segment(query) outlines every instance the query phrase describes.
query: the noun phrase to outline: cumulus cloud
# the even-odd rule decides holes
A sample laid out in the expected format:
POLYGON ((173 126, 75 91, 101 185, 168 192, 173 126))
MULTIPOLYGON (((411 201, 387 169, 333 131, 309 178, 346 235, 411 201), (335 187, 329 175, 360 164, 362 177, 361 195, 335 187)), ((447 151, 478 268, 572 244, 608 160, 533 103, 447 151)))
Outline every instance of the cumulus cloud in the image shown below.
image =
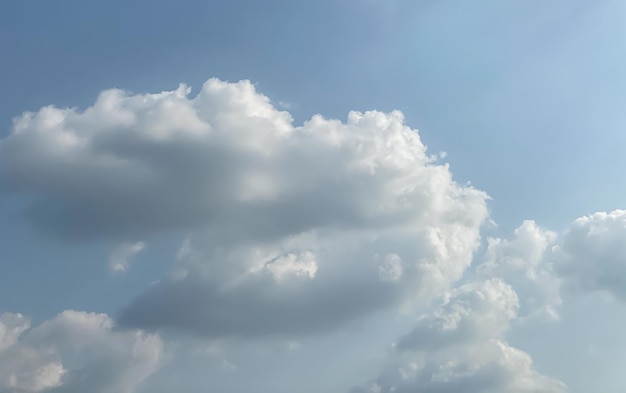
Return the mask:
POLYGON ((542 375, 534 369, 530 355, 509 345, 504 338, 511 321, 516 318, 519 305, 517 295, 509 285, 498 278, 464 285, 452 291, 439 308, 419 319, 415 329, 400 339, 388 365, 378 378, 367 385, 353 389, 353 393, 377 392, 382 393, 422 392, 427 393, 458 393, 471 391, 477 393, 533 393, 537 392, 558 393, 566 391, 566 386, 561 382, 542 375))
POLYGON ((539 227, 533 220, 524 221, 516 230, 510 239, 498 238, 487 238, 487 246, 473 277, 479 281, 460 286, 443 297, 442 305, 419 319, 414 329, 398 340, 388 364, 378 377, 367 385, 355 388, 352 392, 441 392, 452 393, 469 391, 482 393, 511 392, 564 392, 568 389, 562 382, 540 374, 534 367, 530 355, 510 345, 506 339, 506 334, 513 322, 540 314, 557 318, 557 308, 566 292, 573 291, 584 293, 600 291, 607 292, 620 300, 625 300, 626 274, 626 211, 617 210, 610 212, 600 212, 578 218, 564 231, 559 234, 539 227))
POLYGON ((518 393, 562 393, 567 391, 566 385, 560 381, 544 376, 534 369, 531 356, 499 339, 493 339, 474 345, 469 345, 447 352, 423 355, 417 354, 413 359, 395 364, 395 368, 387 371, 374 382, 367 386, 353 389, 353 393, 377 392, 382 393, 406 393, 419 391, 425 393, 499 393, 503 392, 518 393))
POLYGON ((419 231, 393 230, 388 233, 357 233, 338 231, 308 233, 290 237, 273 244, 262 243, 249 246, 224 247, 212 242, 209 234, 189 236, 176 268, 171 275, 150 288, 127 307, 121 314, 120 323, 125 326, 155 329, 162 328, 180 329, 207 336, 239 335, 248 336, 275 334, 293 335, 318 332, 338 327, 353 319, 385 307, 392 307, 407 299, 427 299, 460 277, 468 261, 461 256, 450 268, 440 259, 428 237, 419 231), (407 263, 402 276, 395 272, 392 281, 381 275, 380 267, 391 261, 398 267, 400 258, 380 257, 379 252, 391 248, 402 254, 407 263))
POLYGON ((19 341, 20 337, 30 326, 29 322, 22 314, 1 314, 0 319, 0 392, 13 392, 22 393, 43 391, 61 385, 61 380, 66 371, 61 362, 57 360, 55 356, 44 351, 39 351, 28 346, 21 345, 19 341))
MULTIPOLYGON (((24 213, 37 226, 71 238, 144 239, 159 231, 185 230, 191 233, 174 272, 141 296, 123 311, 120 321, 126 326, 151 327, 178 327, 205 334, 240 334, 311 331, 329 328, 382 307, 427 298, 459 279, 470 263, 479 242, 480 226, 487 216, 486 193, 454 182, 448 166, 428 155, 417 131, 405 126, 402 113, 351 112, 346 122, 315 116, 300 126, 294 126, 289 113, 278 110, 247 81, 232 84, 211 78, 194 98, 186 86, 168 92, 135 95, 118 90, 103 91, 94 105, 84 110, 49 107, 16 118, 11 134, 0 142, 0 181, 14 191, 28 194, 32 202, 24 213)), ((123 270, 142 244, 129 242, 112 252, 110 263, 113 270, 123 270)))
POLYGON ((398 350, 424 350, 441 349, 454 344, 460 344, 480 338, 485 339, 502 337, 508 328, 510 321, 516 317, 519 306, 517 294, 509 285, 500 280, 493 279, 483 282, 466 284, 456 288, 444 298, 443 305, 431 314, 421 318, 414 330, 400 339, 397 345, 398 350))
POLYGON ((560 242, 552 248, 556 272, 563 279, 565 289, 583 292, 589 292, 600 291, 607 292, 619 299, 626 300, 626 210, 616 210, 611 212, 598 212, 588 216, 581 217, 574 221, 564 233, 560 242))
POLYGON ((526 220, 514 231, 514 235, 511 239, 497 238, 488 238, 486 251, 481 264, 476 268, 481 277, 502 277, 515 288, 521 299, 521 317, 526 318, 545 316, 551 319, 558 319, 558 307, 562 302, 560 292, 560 281, 554 271, 553 264, 549 257, 550 249, 558 238, 557 233, 541 228, 533 220, 526 220))
POLYGON ((514 235, 511 239, 489 238, 484 258, 477 268, 478 275, 484 277, 502 277, 511 283, 522 299, 522 316, 527 317, 545 315, 558 320, 558 306, 562 304, 562 297, 567 293, 605 292, 621 300, 626 300, 626 223, 626 210, 616 210, 611 212, 598 212, 576 219, 560 234, 541 228, 532 220, 525 221, 515 231, 514 235))
MULTIPOLYGON (((34 200, 24 213, 37 226, 71 238, 104 237, 142 239, 157 231, 192 228, 209 222, 244 235, 243 228, 272 235, 266 224, 270 217, 261 217, 254 212, 260 209, 268 213, 280 203, 287 203, 298 195, 278 201, 273 198, 290 184, 280 184, 275 172, 282 163, 274 147, 292 132, 289 114, 275 110, 266 97, 257 94, 249 82, 231 84, 211 79, 194 99, 189 99, 190 88, 181 85, 178 90, 156 94, 134 95, 118 90, 104 91, 93 105, 85 110, 45 107, 35 113, 26 113, 15 120, 11 134, 0 143, 0 178, 12 191, 26 193, 34 200), (239 220, 248 215, 258 219, 244 223, 239 220)), ((290 172, 288 166, 281 172, 290 172)))
POLYGON ((109 266, 112 271, 117 272, 123 272, 127 270, 129 266, 130 260, 132 257, 144 249, 145 245, 144 242, 137 242, 135 243, 124 243, 119 245, 115 247, 111 254, 109 258, 109 266))
MULTIPOLYGON (((0 392, 132 392, 157 366, 163 344, 158 336, 142 332, 168 329, 211 338, 280 335, 293 340, 302 335, 327 332, 384 309, 427 305, 442 296, 439 306, 419 319, 413 329, 398 340, 387 368, 369 386, 356 388, 355 392, 461 392, 564 393, 565 385, 536 371, 529 355, 507 343, 506 334, 512 322, 540 314, 556 318, 562 287, 582 291, 605 291, 626 300, 626 210, 581 217, 560 235, 540 227, 533 221, 524 221, 510 238, 488 238, 484 255, 475 261, 470 283, 454 288, 470 267, 480 243, 480 228, 488 218, 486 193, 455 182, 449 167, 428 153, 417 131, 405 125, 401 112, 350 112, 345 121, 315 116, 301 125, 294 125, 288 112, 279 110, 248 81, 230 83, 211 78, 194 97, 187 86, 155 94, 133 94, 119 90, 104 91, 88 109, 46 107, 16 118, 10 134, 0 141, 0 188, 29 197, 24 216, 40 229, 72 239, 106 239, 118 242, 108 261, 113 271, 126 271, 133 256, 145 248, 142 240, 160 232, 184 231, 188 235, 179 250, 174 270, 123 307, 115 324, 107 315, 67 311, 35 328, 19 313, 0 316, 0 392)), ((235 370, 237 364, 224 360, 222 367, 235 370)))
POLYGON ((525 220, 514 232, 514 236, 511 240, 496 238, 489 238, 485 260, 482 267, 491 271, 496 271, 499 269, 525 270, 529 277, 533 275, 532 269, 541 263, 545 252, 548 247, 556 238, 557 234, 553 232, 540 228, 533 220, 525 220))
POLYGON ((376 228, 387 225, 406 225, 435 216, 459 214, 459 224, 471 226, 485 218, 484 193, 454 184, 447 166, 435 164, 415 131, 405 126, 401 113, 351 112, 347 123, 315 116, 299 128, 292 125, 290 115, 273 107, 268 98, 256 92, 251 82, 227 83, 211 78, 194 98, 189 97, 190 89, 182 84, 177 90, 155 94, 133 95, 117 90, 103 91, 94 105, 83 111, 46 107, 15 119, 11 134, 0 142, 0 177, 14 191, 27 193, 35 199, 25 214, 37 224, 71 236, 97 235, 101 236, 146 235, 155 231, 210 225, 220 229, 224 239, 271 239, 321 227, 376 228), (470 214, 462 214, 463 208, 470 208, 470 214))
POLYGON ((130 393, 157 368, 163 344, 159 337, 138 331, 116 331, 112 320, 105 314, 88 313, 73 311, 64 311, 55 318, 44 322, 39 326, 32 328, 28 319, 20 314, 7 313, 0 315, 0 392, 13 393, 81 393, 87 391, 97 393, 130 393))
MULTIPOLYGON (((406 126, 401 112, 351 112, 346 122, 315 116, 300 126, 293 126, 290 114, 278 110, 247 81, 229 83, 211 78, 193 98, 187 86, 156 94, 131 94, 116 89, 102 92, 93 106, 83 110, 46 107, 15 119, 11 134, 0 142, 0 181, 15 191, 30 195, 32 202, 24 213, 36 226, 73 238, 145 239, 155 232, 182 229, 191 233, 174 272, 146 291, 124 310, 119 321, 123 326, 152 328, 171 327, 206 335, 240 334, 245 335, 313 332, 332 328, 382 307, 428 299, 461 277, 479 244, 480 227, 487 216, 486 193, 455 182, 447 165, 428 155, 417 131, 406 126)), ((126 269, 128 258, 140 248, 138 243, 115 251, 111 261, 113 269, 126 269)))

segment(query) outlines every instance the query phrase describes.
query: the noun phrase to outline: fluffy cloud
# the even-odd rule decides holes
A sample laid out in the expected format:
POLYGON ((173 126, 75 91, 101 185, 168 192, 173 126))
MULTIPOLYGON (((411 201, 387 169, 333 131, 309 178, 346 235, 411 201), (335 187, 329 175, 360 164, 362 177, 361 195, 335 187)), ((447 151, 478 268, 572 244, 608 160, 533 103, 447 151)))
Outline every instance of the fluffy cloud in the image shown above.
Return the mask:
POLYGON ((556 271, 563 280, 566 289, 585 292, 596 291, 605 291, 622 300, 626 300, 626 210, 616 210, 609 213, 599 212, 579 218, 573 222, 563 235, 561 241, 553 249, 553 255, 556 271))
MULTIPOLYGON (((137 175, 133 181, 121 181, 132 189, 111 188, 100 192, 122 198, 104 208, 91 196, 68 192, 51 202, 52 189, 42 189, 39 180, 15 164, 5 177, 74 216, 85 217, 78 209, 87 209, 97 231, 108 231, 99 217, 102 209, 121 209, 101 215, 103 220, 120 216, 119 232, 131 231, 144 237, 154 230, 181 227, 194 229, 182 249, 176 271, 144 293, 123 311, 120 322, 126 326, 179 328, 205 335, 295 333, 331 328, 373 310, 414 299, 425 299, 461 277, 479 243, 479 229, 487 214, 485 193, 454 182, 447 166, 428 156, 416 130, 407 128, 400 113, 350 112, 347 123, 315 116, 301 126, 292 126, 289 114, 277 110, 247 82, 232 84, 210 79, 195 98, 188 98, 189 89, 144 96, 123 95, 119 92, 105 92, 94 106, 83 112, 66 111, 55 129, 72 134, 82 142, 71 146, 78 160, 116 162, 122 166, 95 169, 93 175, 109 179, 137 175), (120 120, 111 125, 85 126, 102 117, 120 120), (130 215, 123 209, 134 206, 130 215)), ((41 112, 21 118, 5 144, 37 145, 20 135, 40 132, 31 119, 43 116, 41 112)), ((111 180, 101 180, 100 186, 116 184, 111 180)))
POLYGON ((38 392, 61 385, 61 380, 66 371, 61 362, 57 360, 55 356, 44 351, 39 351, 28 346, 20 345, 19 340, 21 335, 30 328, 29 321, 23 316, 19 314, 1 314, 0 319, 0 392, 38 392))
POLYGON ((414 330, 399 340, 397 347, 399 351, 410 350, 425 350, 440 349, 455 344, 461 344, 481 338, 485 339, 502 337, 508 328, 510 321, 516 317, 519 306, 517 295, 511 287, 502 281, 496 279, 478 283, 465 284, 455 289, 447 295, 442 306, 430 315, 422 317, 414 330))
POLYGON ((347 123, 315 116, 301 127, 293 127, 289 113, 276 110, 265 96, 258 94, 249 82, 227 83, 211 78, 194 99, 188 97, 190 89, 184 86, 174 91, 143 95, 130 95, 118 90, 104 91, 94 105, 83 111, 46 107, 35 113, 26 113, 16 120, 11 134, 0 143, 0 177, 13 190, 27 193, 35 199, 26 214, 38 224, 72 236, 97 235, 144 235, 160 230, 209 226, 219 228, 223 240, 272 239, 320 227, 377 228, 392 225, 427 224, 444 216, 470 228, 485 219, 484 193, 454 184, 447 166, 434 164, 415 130, 405 127, 401 113, 351 112, 347 123))
POLYGON ((50 107, 16 118, 11 134, 0 142, 0 180, 12 190, 28 194, 33 200, 24 215, 40 227, 71 237, 106 236, 137 240, 157 231, 210 226, 219 229, 224 240, 273 239, 319 227, 370 228, 392 225, 405 225, 443 216, 473 227, 485 217, 484 193, 452 183, 447 165, 434 165, 416 131, 404 126, 401 113, 351 113, 347 123, 315 116, 301 127, 292 126, 290 114, 278 110, 248 82, 228 83, 211 78, 194 98, 189 97, 190 89, 182 84, 177 90, 154 94, 132 95, 116 89, 103 92, 92 106, 83 111, 50 107))
POLYGON ((384 309, 401 308, 413 310, 443 296, 440 306, 417 320, 415 328, 398 340, 388 366, 368 387, 354 389, 359 392, 461 392, 564 393, 565 385, 536 371, 529 355, 507 343, 506 334, 512 322, 540 314, 556 318, 562 287, 582 291, 605 291, 626 300, 626 212, 597 213, 577 220, 560 235, 539 227, 534 221, 524 221, 511 238, 488 238, 483 258, 476 260, 476 270, 464 278, 475 281, 453 288, 468 270, 480 243, 480 228, 488 217, 486 193, 455 182, 448 166, 427 153, 417 131, 406 126, 401 112, 350 112, 345 122, 316 115, 299 127, 247 81, 232 84, 211 78, 193 98, 187 86, 156 94, 133 94, 118 90, 105 91, 85 110, 46 107, 15 119, 11 133, 0 142, 0 189, 26 194, 30 203, 23 214, 39 228, 73 239, 103 238, 119 242, 108 260, 113 271, 123 271, 151 236, 159 232, 183 231, 188 234, 179 251, 174 270, 121 309, 117 325, 106 315, 67 311, 35 328, 19 313, 0 316, 0 392, 130 392, 156 369, 163 345, 158 337, 142 331, 171 329, 209 338, 279 336, 299 339, 299 335, 326 332, 384 309))
POLYGON ((560 234, 540 228, 534 221, 526 221, 516 230, 512 239, 488 238, 486 252, 483 260, 477 270, 481 277, 502 277, 512 284, 522 299, 522 315, 527 317, 540 314, 558 318, 557 308, 562 302, 562 296, 566 293, 576 292, 581 293, 601 291, 610 294, 619 299, 626 300, 626 210, 616 210, 611 212, 599 212, 578 218, 565 230, 560 234))
POLYGON ((191 89, 183 86, 174 91, 157 94, 133 95, 117 90, 104 91, 93 106, 84 111, 46 107, 35 113, 27 113, 16 119, 11 134, 0 145, 0 171, 2 180, 12 190, 26 193, 34 198, 25 215, 39 226, 70 237, 104 236, 136 240, 157 231, 192 228, 209 222, 227 227, 231 224, 236 232, 249 227, 252 232, 259 231, 252 222, 240 223, 232 218, 251 215, 261 220, 256 224, 266 230, 264 219, 253 213, 257 209, 271 210, 278 203, 267 201, 287 185, 275 183, 275 165, 282 164, 273 147, 291 132, 290 115, 274 109, 265 97, 257 95, 249 82, 230 84, 211 79, 193 100, 188 98, 191 89))
POLYGON ((54 318, 32 329, 29 320, 22 315, 6 313, 0 316, 0 392, 13 393, 78 393, 87 391, 96 393, 131 393, 142 381, 156 370, 163 345, 158 336, 146 334, 140 331, 115 331, 113 322, 107 315, 72 311, 65 311, 54 318))
POLYGON ((556 233, 542 229, 535 222, 530 220, 526 220, 515 230, 513 239, 508 240, 497 238, 489 238, 485 260, 482 268, 494 271, 499 269, 526 270, 528 275, 533 275, 533 268, 537 266, 542 262, 545 252, 548 247, 556 238, 556 233))
POLYGON ((568 389, 562 382, 545 376, 535 370, 530 355, 506 343, 506 333, 512 322, 539 314, 556 317, 556 308, 560 303, 565 290, 583 292, 605 291, 622 300, 626 298, 624 290, 626 283, 622 278, 626 275, 626 211, 618 210, 609 213, 599 212, 576 219, 561 235, 541 228, 534 221, 524 221, 510 239, 488 238, 485 253, 473 277, 482 280, 453 289, 439 308, 419 319, 414 329, 398 340, 388 365, 380 375, 368 385, 356 388, 354 392, 382 393, 393 392, 441 392, 452 393, 468 391, 483 393, 509 392, 520 393, 543 392, 564 392, 568 389), (512 286, 499 279, 489 277, 504 277, 512 286))
MULTIPOLYGON (((402 113, 351 112, 346 122, 315 116, 300 126, 293 126, 290 114, 278 110, 248 82, 229 83, 211 78, 194 98, 183 84, 177 90, 155 94, 134 95, 117 90, 104 91, 93 105, 83 111, 50 107, 16 118, 11 134, 0 143, 0 181, 33 198, 25 215, 41 228, 71 237, 97 236, 134 241, 147 238, 155 232, 182 229, 191 232, 174 272, 140 296, 122 312, 120 323, 127 327, 178 328, 209 336, 229 334, 248 335, 311 332, 328 329, 382 307, 428 299, 462 276, 479 244, 480 226, 487 216, 486 193, 455 183, 448 167, 427 154, 417 131, 405 126, 402 113)), ((113 265, 121 269, 136 248, 130 247, 113 258, 113 265)))
POLYGON ((538 316, 546 316, 551 319, 558 319, 558 313, 557 308, 562 302, 560 294, 560 281, 555 274, 552 261, 550 259, 550 248, 557 239, 557 234, 539 227, 534 221, 526 220, 514 232, 512 239, 494 238, 487 239, 487 246, 483 260, 477 269, 480 276, 485 277, 502 277, 515 288, 520 297, 521 303, 521 317, 526 318, 538 316))
POLYGON ((566 386, 561 382, 542 375, 535 370, 529 355, 509 345, 504 338, 510 322, 516 317, 518 306, 518 297, 509 285, 498 279, 493 279, 464 285, 452 291, 440 307, 431 314, 420 318, 415 329, 400 339, 390 362, 381 375, 367 386, 353 389, 353 393, 396 393, 417 391, 427 393, 458 393, 470 391, 477 393, 497 393, 501 392, 522 393, 544 392, 549 393, 566 392, 566 386))
MULTIPOLYGON (((211 234, 191 235, 182 248, 176 270, 136 299, 121 313, 120 322, 124 326, 154 329, 165 328, 178 329, 212 337, 228 335, 254 336, 272 334, 292 335, 313 333, 335 328, 378 309, 409 303, 426 301, 459 279, 470 260, 474 244, 465 245, 461 255, 440 255, 442 249, 447 251, 439 236, 432 238, 434 232, 421 229, 393 229, 375 232, 354 233, 350 231, 319 230, 285 238, 278 242, 226 247, 212 241, 211 234)), ((455 241, 453 231, 448 234, 444 232, 445 242, 455 241)))

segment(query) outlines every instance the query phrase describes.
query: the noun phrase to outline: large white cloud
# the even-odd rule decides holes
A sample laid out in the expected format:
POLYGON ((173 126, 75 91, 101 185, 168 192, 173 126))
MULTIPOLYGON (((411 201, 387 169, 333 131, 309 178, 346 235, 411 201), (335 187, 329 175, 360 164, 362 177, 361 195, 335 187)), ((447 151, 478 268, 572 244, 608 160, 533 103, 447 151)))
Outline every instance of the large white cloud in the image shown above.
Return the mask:
POLYGON ((406 126, 401 113, 351 112, 346 122, 315 116, 300 126, 293 126, 290 114, 278 110, 247 81, 232 84, 211 78, 194 98, 187 87, 157 94, 134 95, 117 90, 103 92, 94 105, 82 111, 49 107, 17 117, 11 134, 0 143, 0 180, 15 190, 32 196, 26 216, 40 227, 71 237, 92 236, 116 238, 126 242, 145 240, 154 232, 181 229, 191 232, 174 273, 151 288, 123 311, 120 322, 127 327, 178 328, 206 335, 246 335, 311 332, 332 328, 376 309, 428 299, 461 277, 479 244, 480 226, 487 216, 486 193, 455 182, 448 167, 427 154, 417 131, 406 126))
POLYGON ((420 318, 415 329, 400 339, 388 365, 379 377, 366 386, 353 389, 354 393, 400 393, 404 392, 445 393, 471 392, 476 393, 498 393, 502 392, 521 393, 558 393, 566 391, 566 386, 561 382, 542 375, 534 369, 530 355, 509 345, 504 338, 510 322, 516 318, 519 305, 517 295, 509 285, 498 279, 492 279, 464 285, 452 291, 440 308, 435 309, 432 314, 420 318))
POLYGON ((128 331, 115 331, 113 322, 107 315, 72 311, 66 311, 32 329, 28 319, 20 314, 7 313, 0 315, 0 392, 7 393, 80 393, 84 392, 105 393, 132 393, 140 383, 157 369, 163 345, 159 337, 136 330, 128 331))
POLYGON ((626 228, 626 210, 617 210, 609 212, 599 212, 577 218, 560 234, 540 228, 534 221, 526 221, 516 230, 513 239, 489 238, 484 260, 476 270, 485 277, 499 276, 503 277, 512 284, 525 300, 525 314, 544 312, 553 316, 557 315, 557 306, 561 304, 564 295, 573 293, 606 292, 621 300, 626 299, 626 228))
POLYGON ((347 123, 315 116, 303 126, 293 127, 289 113, 279 111, 247 81, 228 83, 211 78, 194 98, 189 97, 190 89, 182 85, 177 90, 155 94, 133 95, 117 90, 103 91, 94 105, 83 111, 50 107, 16 118, 11 134, 0 142, 0 180, 12 190, 26 193, 34 199, 25 215, 42 227, 67 236, 110 236, 139 241, 154 231, 211 226, 219 229, 224 240, 271 239, 320 227, 367 228, 422 222, 426 225, 444 217, 472 227, 485 218, 484 193, 453 183, 447 166, 435 164, 429 156, 416 131, 404 126, 401 113, 351 113, 347 123))

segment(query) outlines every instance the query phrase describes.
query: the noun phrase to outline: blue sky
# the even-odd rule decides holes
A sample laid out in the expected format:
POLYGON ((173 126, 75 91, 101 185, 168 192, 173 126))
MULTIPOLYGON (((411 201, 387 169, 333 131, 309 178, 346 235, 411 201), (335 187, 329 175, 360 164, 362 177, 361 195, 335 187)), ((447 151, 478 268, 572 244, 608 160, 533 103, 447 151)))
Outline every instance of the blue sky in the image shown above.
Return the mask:
MULTIPOLYGON (((423 389, 430 365, 414 366, 420 376, 396 382, 400 362, 417 365, 426 352, 444 362, 452 347, 396 351, 388 348, 414 328, 431 339, 415 319, 420 315, 445 317, 447 308, 479 301, 467 294, 508 290, 485 279, 500 280, 513 290, 517 310, 504 327, 476 325, 475 330, 489 332, 454 342, 457 362, 475 365, 492 355, 473 349, 482 339, 499 340, 533 358, 532 368, 512 371, 503 362, 501 375, 476 373, 476 392, 556 392, 619 391, 624 343, 617 327, 626 320, 622 288, 626 266, 624 207, 625 77, 626 5, 619 1, 376 1, 212 1, 9 1, 0 4, 0 315, 0 328, 19 324, 12 313, 21 313, 32 322, 14 341, 0 333, 0 370, 0 392, 71 392, 83 390, 77 365, 128 363, 137 368, 133 378, 111 372, 92 391, 156 392, 179 391, 347 391, 351 389, 423 389), (62 349, 54 325, 80 337, 91 314, 60 314, 65 310, 102 313, 115 328, 98 330, 98 344, 127 345, 134 331, 146 331, 146 359, 115 352, 102 359, 83 358, 63 348, 55 359, 11 360, 49 340, 62 349), (60 156, 53 152, 64 134, 42 133, 53 117, 29 123, 22 113, 35 111, 45 118, 47 106, 77 109, 58 123, 88 146, 60 156), (117 123, 119 113, 96 105, 97 117, 80 116, 103 91, 115 88, 128 92, 110 99, 136 115, 138 124, 117 123), (31 370, 53 364, 65 370, 58 380, 17 384, 18 362, 31 370), (192 88, 178 116, 163 109, 179 96, 145 98, 145 94, 176 90, 180 82, 192 88), (118 172, 98 166, 102 157, 142 163, 118 172), (262 269, 230 272, 253 254, 270 260, 262 269), (397 146, 396 124, 420 131, 418 139, 397 146), (432 258, 440 269, 457 264, 438 281, 418 261, 432 258), (378 282, 357 267, 370 257, 383 270, 378 282), (382 169, 368 177, 354 170, 356 156, 382 169), (130 263, 124 272, 111 271, 111 256, 126 252, 130 263), (345 157, 333 151, 329 129, 335 129, 345 145, 345 157), (224 300, 218 289, 237 277, 239 291, 224 300), (440 234, 445 252, 439 254, 426 231, 440 234), (430 154, 447 153, 435 163, 423 161, 422 143, 430 154), (316 114, 343 122, 323 125, 309 120, 316 114), (155 183, 143 175, 142 168, 168 178, 155 183), (276 303, 249 300, 270 290, 276 303), (236 182, 246 184, 246 194, 228 194, 236 182), (185 292, 171 276, 186 271, 185 292), (278 138, 282 126, 289 130, 291 143, 278 138), (280 111, 289 111, 294 123, 286 126, 280 111), (402 153, 419 162, 405 168, 402 153), (257 320, 238 315, 259 309, 257 320), (196 131, 208 138, 188 144, 196 131), (145 108, 142 100, 155 100, 155 107, 145 108), (542 315, 548 306, 559 318, 542 315), (350 118, 349 111, 372 112, 350 118), (204 126, 190 122, 195 112, 204 126), (464 255, 452 244, 458 237, 464 255), (536 385, 521 386, 524 377, 536 385)), ((488 303, 475 309, 505 313, 508 306, 488 303)), ((488 316, 468 313, 467 326, 488 316)), ((440 390, 455 393, 455 380, 440 390)))

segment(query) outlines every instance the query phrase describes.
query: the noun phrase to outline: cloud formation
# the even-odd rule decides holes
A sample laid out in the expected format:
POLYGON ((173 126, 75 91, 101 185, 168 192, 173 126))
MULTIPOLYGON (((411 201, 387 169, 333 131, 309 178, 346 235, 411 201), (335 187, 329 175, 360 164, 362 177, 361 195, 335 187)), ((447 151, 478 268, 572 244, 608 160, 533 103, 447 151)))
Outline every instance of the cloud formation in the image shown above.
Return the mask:
POLYGON ((143 380, 156 371, 163 346, 162 340, 158 336, 136 331, 116 331, 112 320, 105 314, 88 313, 68 310, 32 329, 29 320, 21 314, 7 313, 0 315, 0 393, 80 393, 84 392, 105 393, 132 393, 143 380))
POLYGON ((498 278, 464 285, 452 291, 441 306, 428 315, 421 317, 412 331, 399 340, 387 366, 380 376, 367 385, 353 389, 352 393, 400 393, 417 391, 427 393, 459 393, 463 392, 486 393, 510 392, 515 393, 561 393, 566 391, 566 386, 562 382, 546 377, 535 370, 529 355, 505 342, 505 334, 511 321, 516 318, 519 305, 517 295, 509 285, 498 278))
MULTIPOLYGON (((195 97, 190 97, 190 89, 182 84, 176 91, 134 95, 116 89, 101 93, 94 105, 82 111, 49 107, 17 117, 11 134, 0 143, 0 179, 13 190, 28 194, 33 201, 24 214, 36 225, 71 238, 97 237, 118 238, 130 244, 160 231, 184 230, 191 232, 175 272, 137 298, 121 313, 121 325, 144 328, 177 328, 205 335, 247 335, 313 332, 336 327, 379 308, 428 299, 461 277, 479 244, 481 226, 487 216, 486 193, 455 182, 448 167, 427 154, 417 131, 406 126, 401 112, 351 112, 346 122, 315 116, 300 126, 294 126, 289 113, 278 110, 247 81, 229 83, 210 78, 195 97)), ((117 251, 112 257, 113 269, 124 269, 136 246, 117 251)))
POLYGON ((347 123, 315 116, 301 127, 293 127, 289 113, 278 110, 247 81, 232 84, 211 78, 194 98, 189 97, 190 89, 182 84, 177 90, 153 94, 134 95, 118 90, 104 91, 93 105, 83 111, 49 106, 15 119, 11 134, 0 142, 0 180, 13 191, 27 193, 33 201, 24 214, 39 227, 70 237, 104 236, 136 240, 155 232, 209 226, 219 229, 224 240, 273 239, 321 227, 372 228, 388 225, 406 225, 428 216, 455 215, 467 206, 472 213, 459 217, 471 226, 485 217, 484 193, 454 184, 446 165, 434 165, 416 131, 404 126, 401 113, 351 112, 347 123))
POLYGON ((417 131, 405 125, 401 112, 350 112, 345 122, 316 115, 301 125, 294 125, 289 113, 279 110, 248 81, 230 83, 211 78, 193 98, 187 86, 156 94, 133 94, 118 90, 105 91, 85 110, 48 107, 16 118, 11 134, 0 142, 0 187, 28 195, 31 203, 23 214, 36 226, 71 239, 106 239, 118 242, 108 261, 114 271, 126 271, 130 259, 158 232, 186 232, 173 271, 124 306, 115 323, 108 316, 67 311, 33 329, 20 314, 3 314, 0 326, 0 359, 14 359, 0 374, 0 388, 12 392, 130 392, 155 370, 163 345, 158 336, 142 332, 167 330, 211 339, 276 336, 292 339, 339 329, 382 310, 397 309, 421 313, 438 300, 437 308, 419 318, 412 330, 398 339, 387 366, 369 386, 354 389, 359 392, 462 392, 560 393, 566 391, 565 385, 536 371, 529 355, 506 342, 511 323, 542 315, 556 319, 566 290, 605 291, 625 300, 626 252, 626 212, 618 210, 579 218, 560 234, 541 228, 532 220, 524 221, 510 238, 488 238, 483 254, 478 256, 481 226, 488 218, 487 193, 455 182, 449 167, 428 153, 417 131), (69 336, 88 349, 80 351, 69 336))
POLYGON ((616 210, 611 212, 597 212, 591 215, 581 217, 575 220, 564 233, 561 240, 553 249, 553 255, 556 271, 563 280, 566 289, 581 292, 591 292, 600 291, 607 292, 622 301, 626 300, 626 210, 616 210))
POLYGON ((83 111, 45 107, 35 113, 26 113, 15 120, 12 133, 0 143, 0 177, 14 191, 27 193, 35 199, 26 213, 29 218, 42 227, 51 226, 69 236, 87 236, 146 235, 155 231, 208 225, 221 229, 224 238, 270 239, 321 227, 333 226, 366 228, 408 224, 432 211, 432 215, 455 214, 466 202, 473 210, 467 221, 480 221, 485 216, 484 193, 454 184, 446 165, 435 165, 415 130, 405 127, 401 113, 351 112, 347 123, 315 116, 301 127, 293 127, 289 113, 276 110, 266 97, 256 92, 251 82, 228 83, 211 78, 194 98, 189 98, 190 89, 182 84, 177 90, 155 94, 133 95, 117 90, 103 91, 94 105, 83 111))
MULTIPOLYGON (((152 231, 182 227, 193 231, 182 248, 176 271, 144 293, 124 310, 119 322, 129 327, 181 329, 208 336, 235 335, 292 334, 330 329, 379 308, 428 298, 461 277, 479 243, 480 226, 487 216, 486 193, 455 183, 447 166, 428 156, 416 130, 405 126, 401 113, 351 112, 346 123, 315 116, 301 126, 292 126, 289 114, 277 110, 247 82, 229 83, 209 79, 195 98, 188 98, 188 88, 152 95, 133 96, 116 91, 103 93, 94 106, 82 112, 66 111, 55 130, 66 130, 83 142, 72 145, 76 155, 91 161, 119 162, 125 168, 108 168, 93 174, 104 178, 98 184, 114 184, 106 179, 137 174, 130 189, 115 196, 121 200, 103 207, 97 199, 65 191, 61 209, 88 209, 91 217, 120 217, 118 234, 131 229, 145 237, 152 231), (101 116, 117 119, 111 125, 86 126, 101 116), (148 210, 142 219, 135 207, 148 210), (124 206, 135 206, 127 215, 124 206)), ((50 116, 42 111, 20 119, 5 145, 27 143, 24 134, 39 132, 29 119, 50 116)), ((32 191, 42 184, 24 171, 12 171, 6 177, 32 191)), ((94 230, 106 234, 108 225, 95 218, 94 230)), ((51 202, 49 188, 37 193, 51 202)), ((116 188, 97 193, 117 193, 116 188)), ((68 216, 84 216, 77 210, 68 216)))
POLYGON ((445 296, 443 304, 430 315, 423 316, 412 331, 400 339, 397 345, 398 350, 402 351, 415 350, 413 351, 440 349, 453 345, 462 344, 479 338, 484 339, 503 337, 509 326, 510 321, 516 318, 519 304, 517 295, 509 285, 500 280, 493 279, 484 282, 465 284, 453 290, 445 296))
POLYGON ((610 212, 599 212, 577 218, 564 230, 558 233, 540 228, 534 221, 528 220, 515 230, 514 236, 510 239, 494 238, 487 239, 487 247, 485 255, 477 270, 484 277, 502 277, 509 281, 524 300, 522 304, 523 315, 530 316, 540 314, 558 318, 558 307, 562 302, 562 296, 573 293, 605 292, 620 300, 625 300, 626 274, 626 210, 615 210, 610 212))
POLYGON ((499 238, 488 238, 485 253, 477 269, 478 275, 484 278, 495 277, 501 277, 514 287, 520 298, 520 318, 524 319, 538 317, 546 317, 553 320, 558 319, 558 308, 562 303, 560 291, 561 283, 553 268, 553 262, 550 257, 551 250, 558 238, 557 233, 541 228, 533 220, 525 220, 519 227, 515 229, 513 237, 509 239, 499 238))

